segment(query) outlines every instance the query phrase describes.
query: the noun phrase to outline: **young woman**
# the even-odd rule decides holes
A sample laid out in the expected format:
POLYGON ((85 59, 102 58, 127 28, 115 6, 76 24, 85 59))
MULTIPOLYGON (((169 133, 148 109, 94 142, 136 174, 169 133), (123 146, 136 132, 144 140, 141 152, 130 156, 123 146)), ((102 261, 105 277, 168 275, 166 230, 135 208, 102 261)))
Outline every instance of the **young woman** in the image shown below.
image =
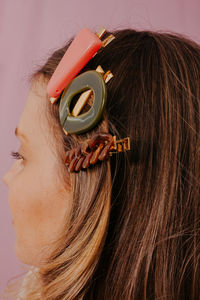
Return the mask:
MULTIPOLYGON (((113 77, 106 85, 107 91, 107 103, 101 119, 92 129, 80 134, 65 134, 59 119, 59 100, 52 105, 47 94, 47 84, 72 41, 68 42, 64 47, 54 52, 44 65, 31 75, 31 86, 26 105, 19 121, 17 133, 21 142, 19 153, 12 153, 18 160, 4 177, 4 182, 9 186, 9 200, 16 236, 15 252, 18 258, 24 263, 31 266, 21 288, 21 299, 68 300, 76 299, 107 300, 145 300, 149 299, 178 300, 200 300, 200 129, 200 47, 194 42, 180 35, 128 29, 112 32, 115 38, 105 48, 101 48, 97 53, 81 70, 78 75, 89 70, 95 70, 100 64, 104 71, 111 70, 113 77), (71 172, 65 162, 66 152, 74 149, 93 138, 96 133, 108 133, 118 139, 130 137, 130 150, 114 154, 105 159, 77 172, 71 172)), ((83 113, 88 111, 92 105, 92 97, 83 109, 83 113)))

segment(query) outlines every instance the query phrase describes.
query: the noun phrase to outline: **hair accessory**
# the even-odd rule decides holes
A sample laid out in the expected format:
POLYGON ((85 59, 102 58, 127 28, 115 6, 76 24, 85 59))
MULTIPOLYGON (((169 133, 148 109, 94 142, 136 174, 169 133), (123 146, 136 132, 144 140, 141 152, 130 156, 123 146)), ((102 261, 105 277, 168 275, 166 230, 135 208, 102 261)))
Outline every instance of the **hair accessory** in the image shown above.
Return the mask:
POLYGON ((81 169, 85 169, 99 161, 102 161, 106 159, 114 153, 130 150, 130 137, 116 141, 116 136, 112 136, 111 134, 105 133, 96 133, 94 136, 80 144, 76 147, 66 152, 66 156, 65 163, 67 165, 70 172, 77 172, 81 170, 81 169))
MULTIPOLYGON (((62 127, 66 135, 71 134, 80 134, 92 129, 100 120, 104 111, 107 99, 107 92, 106 83, 114 76, 109 69, 106 73, 99 65, 96 70, 91 70, 83 73, 76 77, 76 76, 101 47, 105 47, 109 43, 115 38, 112 34, 102 41, 101 39, 107 31, 102 27, 96 35, 86 28, 83 28, 72 42, 57 67, 49 81, 47 88, 47 92, 51 98, 50 101, 53 105, 60 98, 59 109, 59 115, 62 127), (81 113, 84 106, 89 99, 93 100, 93 103, 87 112, 81 113), (71 103, 75 96, 80 96, 72 110, 71 103)), ((106 133, 97 133, 92 138, 87 140, 81 145, 66 152, 66 157, 65 162, 69 167, 70 172, 79 171, 83 168, 87 168, 95 163, 106 159, 114 153, 130 150, 130 141, 129 137, 116 141, 116 137, 106 133)))
POLYGON ((103 76, 104 72, 100 65, 95 72, 94 70, 85 72, 74 79, 72 81, 65 89, 61 97, 59 108, 60 120, 64 130, 65 134, 78 134, 83 133, 91 129, 98 123, 101 118, 106 104, 107 98, 107 91, 105 81, 107 81, 113 77, 112 73, 109 71, 103 76), (82 114, 78 115, 81 111, 88 99, 93 95, 93 104, 90 109, 86 112, 82 114), (71 113, 70 110, 70 105, 73 97, 82 92, 84 92, 80 97, 77 102, 71 113))
POLYGON ((83 28, 72 42, 58 65, 47 86, 47 93, 51 96, 50 100, 53 105, 59 97, 60 93, 62 92, 59 108, 59 112, 61 124, 66 135, 69 134, 78 134, 83 133, 93 128, 101 119, 105 106, 107 98, 107 90, 105 85, 113 76, 109 70, 105 75, 103 69, 99 66, 96 71, 89 71, 75 77, 77 74, 83 67, 94 55, 101 46, 104 47, 115 37, 111 35, 102 42, 100 39, 106 32, 103 27, 96 35, 86 28, 83 28), (94 98, 92 107, 85 113, 78 115, 86 102, 88 98, 92 96, 92 93, 94 98), (85 92, 80 98, 76 106, 74 108, 72 113, 70 110, 70 105, 73 98, 78 94, 85 92), (55 96, 58 98, 51 98, 55 96))
POLYGON ((47 87, 47 92, 51 98, 50 99, 52 104, 58 100, 60 94, 63 90, 69 83, 79 72, 97 52, 101 47, 105 47, 114 37, 113 35, 108 36, 103 42, 100 39, 106 32, 103 27, 96 35, 87 28, 83 28, 77 35, 72 42, 66 52, 62 58, 50 80, 47 87))

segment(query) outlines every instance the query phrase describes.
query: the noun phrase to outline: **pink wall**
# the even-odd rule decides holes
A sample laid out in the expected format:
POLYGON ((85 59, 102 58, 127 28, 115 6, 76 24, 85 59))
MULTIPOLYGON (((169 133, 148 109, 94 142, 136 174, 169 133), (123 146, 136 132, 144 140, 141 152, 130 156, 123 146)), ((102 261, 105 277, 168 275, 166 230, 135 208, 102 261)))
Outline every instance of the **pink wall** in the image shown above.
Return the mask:
MULTIPOLYGON (((49 0, 20 0, 16 1, 6 0, 0 0, 0 6, 0 87, 1 91, 0 104, 0 132, 1 150, 0 173, 1 179, 5 172, 9 169, 13 161, 9 155, 10 151, 18 149, 19 143, 13 133, 16 126, 25 103, 28 89, 27 76, 33 71, 35 64, 41 64, 52 50, 62 46, 66 40, 76 33, 83 27, 88 27, 94 31, 103 26, 108 29, 120 29, 126 27, 130 27, 143 29, 175 31, 189 36, 200 43, 200 20, 199 16, 200 8, 200 0, 170 0, 166 1, 162 0, 85 0, 61 0, 57 1, 49 0)), ((0 292, 5 285, 8 279, 15 276, 23 271, 24 265, 17 260, 14 251, 15 236, 11 222, 11 217, 8 204, 8 189, 0 180, 0 194, 1 198, 0 221, 0 292)))

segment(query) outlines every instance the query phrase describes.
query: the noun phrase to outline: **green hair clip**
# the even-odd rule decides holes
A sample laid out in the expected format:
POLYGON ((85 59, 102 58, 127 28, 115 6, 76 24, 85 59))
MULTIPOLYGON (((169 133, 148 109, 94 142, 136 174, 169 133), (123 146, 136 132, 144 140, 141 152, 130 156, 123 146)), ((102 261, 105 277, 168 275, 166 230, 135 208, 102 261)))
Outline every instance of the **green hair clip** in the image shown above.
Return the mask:
POLYGON ((91 129, 98 123, 101 118, 106 104, 107 96, 107 92, 105 82, 103 77, 98 71, 92 70, 93 71, 88 71, 76 77, 65 89, 61 97, 59 109, 60 119, 64 131, 70 134, 79 134, 87 131, 91 129), (89 97, 90 97, 93 92, 94 97, 93 104, 91 108, 87 112, 77 115, 80 111, 89 97), (72 112, 70 112, 70 104, 73 98, 78 94, 84 92, 78 101, 72 112))

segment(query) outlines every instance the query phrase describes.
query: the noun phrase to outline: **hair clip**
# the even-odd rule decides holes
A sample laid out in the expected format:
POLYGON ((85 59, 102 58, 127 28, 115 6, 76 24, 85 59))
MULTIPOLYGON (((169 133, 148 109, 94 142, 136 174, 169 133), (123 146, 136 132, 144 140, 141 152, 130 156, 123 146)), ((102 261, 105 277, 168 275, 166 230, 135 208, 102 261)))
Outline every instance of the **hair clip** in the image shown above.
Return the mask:
POLYGON ((109 71, 104 74, 104 72, 100 65, 96 70, 92 70, 85 72, 73 79, 71 83, 66 87, 62 94, 60 102, 59 109, 60 120, 65 134, 78 134, 83 133, 91 129, 99 122, 101 118, 106 104, 107 98, 107 91, 105 83, 109 81, 114 75, 109 71), (93 104, 89 110, 83 114, 79 114, 87 101, 93 94, 93 104), (73 98, 80 93, 82 93, 72 111, 70 113, 70 105, 73 98))
POLYGON ((60 95, 63 90, 69 83, 80 71, 97 52, 101 47, 105 47, 115 36, 111 35, 103 41, 100 40, 106 32, 103 27, 96 35, 88 29, 84 27, 77 35, 72 42, 61 60, 49 81, 47 88, 47 92, 51 98, 50 100, 52 104, 56 102, 60 95))
POLYGON ((105 83, 107 83, 114 75, 109 71, 104 74, 103 70, 100 65, 96 71, 92 70, 84 73, 76 77, 77 74, 96 53, 100 47, 104 47, 115 37, 111 35, 103 41, 99 40, 106 34, 105 28, 101 28, 97 34, 92 33, 88 28, 83 28, 78 34, 72 42, 51 77, 47 86, 47 93, 51 96, 50 100, 53 105, 60 97, 59 112, 60 120, 65 134, 79 134, 87 131, 93 128, 100 120, 104 110, 107 98, 107 91, 105 83), (80 115, 82 109, 89 97, 93 97, 93 104, 87 112, 80 115), (70 109, 70 105, 73 98, 79 93, 83 93, 71 113, 70 109))
MULTIPOLYGON (((101 41, 106 32, 105 28, 101 28, 96 35, 86 28, 83 28, 72 42, 57 67, 48 84, 47 89, 52 104, 56 102, 60 97, 59 111, 59 115, 62 127, 66 135, 71 134, 78 134, 86 132, 94 127, 101 119, 107 100, 107 92, 106 83, 114 76, 109 69, 106 73, 99 65, 96 70, 91 70, 83 73, 76 77, 79 72, 96 53, 101 47, 105 47, 109 43, 115 38, 112 34, 101 41), (80 114, 87 101, 93 97, 93 103, 91 107, 88 111, 80 114), (70 104, 73 98, 80 94, 71 112, 70 104)), ((122 152, 130 150, 130 139, 129 137, 116 141, 116 137, 106 133, 97 133, 92 138, 87 140, 81 145, 66 152, 66 156, 65 163, 69 165, 70 172, 76 171, 94 164, 99 160, 104 160, 115 153, 122 152)))
POLYGON ((129 137, 116 141, 116 136, 112 136, 111 134, 107 133, 95 133, 91 138, 86 140, 81 144, 74 148, 66 152, 65 164, 67 165, 70 172, 77 172, 81 170, 81 169, 85 169, 92 165, 93 165, 99 161, 105 160, 114 153, 123 152, 130 150, 130 139, 129 137), (115 152, 112 151, 114 148, 115 152))

